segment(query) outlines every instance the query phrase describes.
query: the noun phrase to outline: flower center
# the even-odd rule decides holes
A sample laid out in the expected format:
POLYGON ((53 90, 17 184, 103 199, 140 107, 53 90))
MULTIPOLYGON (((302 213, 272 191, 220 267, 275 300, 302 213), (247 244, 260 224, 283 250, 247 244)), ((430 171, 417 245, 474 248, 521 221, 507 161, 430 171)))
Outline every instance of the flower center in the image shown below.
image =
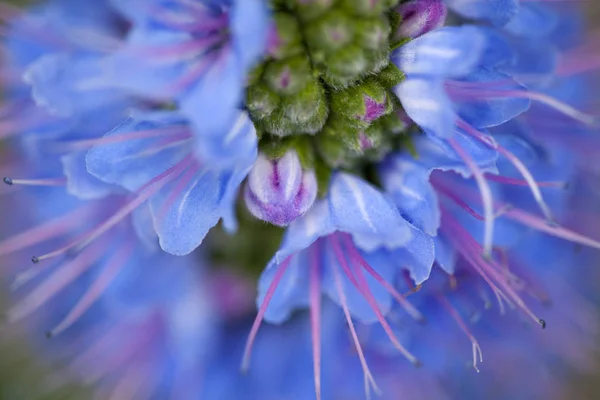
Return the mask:
POLYGON ((322 184, 326 184, 328 173, 331 169, 355 169, 382 159, 385 155, 401 146, 406 138, 406 126, 400 104, 391 89, 403 80, 404 76, 389 60, 391 51, 403 43, 396 33, 400 16, 392 9, 399 1, 390 0, 272 0, 274 20, 268 43, 268 55, 250 75, 245 104, 259 133, 261 149, 271 158, 279 157, 292 147, 300 156, 305 167, 316 170, 322 184))

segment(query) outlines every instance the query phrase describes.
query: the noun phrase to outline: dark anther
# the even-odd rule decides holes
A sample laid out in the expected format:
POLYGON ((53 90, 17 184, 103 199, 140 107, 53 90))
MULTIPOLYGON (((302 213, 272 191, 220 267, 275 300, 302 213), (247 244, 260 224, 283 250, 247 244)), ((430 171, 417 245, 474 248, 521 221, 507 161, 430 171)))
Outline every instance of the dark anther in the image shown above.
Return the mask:
POLYGON ((36 264, 40 262, 38 261, 40 261, 38 257, 34 256, 31 259, 32 263, 36 264))
POLYGON ((539 319, 539 322, 542 328, 542 329, 546 329, 546 321, 543 319, 539 319))
POLYGON ((5 177, 4 176, 3 181, 4 183, 8 185, 13 185, 13 182, 11 178, 5 177))

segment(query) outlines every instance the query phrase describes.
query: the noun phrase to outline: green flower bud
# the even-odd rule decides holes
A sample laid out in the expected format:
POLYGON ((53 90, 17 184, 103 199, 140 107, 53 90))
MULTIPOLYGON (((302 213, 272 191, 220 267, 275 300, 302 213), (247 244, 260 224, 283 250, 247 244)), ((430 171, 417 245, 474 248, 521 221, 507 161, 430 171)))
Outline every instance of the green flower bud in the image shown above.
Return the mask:
POLYGON ((269 34, 267 53, 275 59, 280 60, 304 53, 304 49, 302 41, 302 36, 299 24, 295 17, 290 14, 282 12, 278 12, 273 15, 273 26, 269 34))
POLYGON ((389 21, 387 17, 380 18, 358 19, 353 23, 356 25, 357 39, 358 45, 365 49, 374 50, 384 50, 388 48, 389 37, 391 33, 391 29, 389 21))
POLYGON ((246 105, 254 119, 262 119, 267 117, 273 113, 281 103, 281 98, 267 87, 264 83, 258 83, 258 84, 250 86, 247 91, 247 96, 246 105))
POLYGON ((392 63, 388 63, 388 65, 380 71, 377 75, 377 79, 382 86, 386 88, 392 88, 397 85, 404 81, 406 75, 400 70, 392 63))
POLYGON ((332 93, 331 98, 332 112, 356 123, 353 125, 360 129, 366 129, 372 122, 389 113, 392 112, 393 106, 392 102, 385 88, 375 79, 369 79, 359 85, 345 90, 332 93))
POLYGON ((323 15, 331 9, 335 0, 288 0, 289 5, 299 16, 303 21, 310 21, 315 19, 323 15))
POLYGON ((289 96, 294 95, 304 88, 312 77, 311 69, 309 60, 306 55, 301 55, 279 61, 273 61, 269 62, 265 69, 263 79, 271 90, 282 96, 289 96))
POLYGON ((322 78, 330 85, 335 88, 344 88, 349 86, 354 83, 370 71, 370 63, 363 49, 356 45, 351 45, 341 49, 327 57, 326 61, 320 68, 323 74, 322 78))
MULTIPOLYGON (((292 97, 285 98, 282 103, 281 106, 283 110, 283 116, 291 122, 295 124, 307 124, 317 116, 321 115, 323 106, 326 106, 326 101, 325 92, 323 88, 317 80, 313 80, 308 83, 299 93, 292 97)), ((325 112, 325 117, 327 113, 325 112)))
POLYGON ((368 16, 378 16, 389 9, 389 1, 383 0, 339 0, 339 4, 341 8, 354 15, 363 17, 368 16))
POLYGON ((343 13, 339 11, 334 10, 308 24, 305 29, 306 39, 312 57, 323 58, 320 54, 327 55, 348 45, 353 42, 355 36, 354 21, 343 13))

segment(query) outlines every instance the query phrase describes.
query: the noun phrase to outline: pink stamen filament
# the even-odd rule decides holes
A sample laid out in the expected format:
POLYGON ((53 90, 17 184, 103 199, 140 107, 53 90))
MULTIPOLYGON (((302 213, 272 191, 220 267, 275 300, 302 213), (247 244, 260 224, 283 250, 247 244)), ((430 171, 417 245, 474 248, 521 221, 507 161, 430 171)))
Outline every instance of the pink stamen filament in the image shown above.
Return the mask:
POLYGON ((367 263, 353 244, 350 235, 344 235, 344 240, 346 247, 350 253, 350 257, 357 261, 360 265, 388 291, 409 314, 413 318, 418 321, 424 321, 425 319, 421 313, 402 295, 380 275, 367 263))
POLYGON ((58 270, 53 273, 51 277, 36 288, 9 310, 8 315, 8 322, 13 323, 26 317, 32 313, 72 282, 89 268, 104 254, 105 249, 101 244, 90 248, 83 252, 71 261, 61 265, 58 270))
POLYGON ((330 235, 331 240, 334 245, 334 252, 337 247, 336 257, 345 274, 349 277, 354 275, 357 283, 358 283, 358 289, 370 306, 394 347, 412 363, 415 365, 420 365, 419 360, 406 349, 398 340, 387 322, 370 290, 361 270, 360 265, 353 261, 352 263, 353 271, 350 268, 345 257, 341 251, 341 246, 336 235, 330 235))
MULTIPOLYGON (((530 186, 528 181, 524 180, 497 175, 491 174, 485 174, 486 179, 500 183, 509 185, 520 186, 530 186)), ((552 188, 563 189, 567 187, 569 183, 562 181, 536 181, 536 185, 541 188, 552 188)))
POLYGON ((479 189, 483 205, 485 218, 484 223, 484 236, 483 240, 484 246, 484 257, 490 257, 493 244, 494 216, 493 205, 493 198, 491 190, 483 174, 483 173, 467 152, 466 152, 454 138, 447 141, 454 150, 465 163, 471 171, 479 189))
POLYGON ((92 147, 124 142, 134 140, 188 133, 187 134, 190 138, 192 133, 189 133, 189 129, 185 124, 180 126, 171 126, 167 128, 162 128, 130 132, 122 133, 115 135, 94 139, 75 141, 61 143, 57 146, 57 150, 62 151, 74 151, 86 149, 92 147))
POLYGON ((309 273, 309 297, 310 309, 311 331, 313 350, 313 358, 314 380, 316 399, 321 400, 321 306, 320 302, 321 294, 321 272, 319 248, 319 244, 317 241, 310 250, 311 263, 309 273))
POLYGON ((333 264, 334 281, 336 288, 345 317, 346 321, 351 333, 355 348, 357 351, 363 372, 365 383, 365 390, 366 398, 370 400, 370 388, 372 387, 374 391, 378 394, 380 393, 380 389, 376 383, 367 363, 366 359, 352 320, 347 303, 344 291, 342 286, 340 272, 337 265, 333 264))
POLYGON ((266 292, 265 297, 258 310, 257 316, 254 321, 246 343, 240 371, 245 372, 249 369, 251 353, 253 345, 267 309, 274 294, 290 263, 291 257, 287 257, 281 264, 275 267, 277 269, 274 277, 266 292))
POLYGON ((133 244, 129 243, 121 247, 118 252, 113 255, 107 262, 101 274, 65 318, 53 329, 48 334, 48 336, 54 336, 62 332, 68 328, 80 318, 96 301, 103 294, 107 287, 111 284, 133 253, 133 244))
POLYGON ((450 314, 460 328, 465 334, 471 342, 472 344, 473 368, 479 373, 480 371, 477 366, 478 360, 483 363, 483 356, 482 351, 478 342, 474 336, 471 332, 463 319, 459 313, 446 297, 440 294, 438 297, 440 301, 450 314))
POLYGON ((82 236, 82 237, 67 245, 59 249, 41 256, 32 258, 36 263, 43 260, 61 255, 73 249, 77 251, 81 250, 115 226, 160 190, 183 170, 188 167, 192 159, 188 156, 178 164, 170 168, 150 181, 138 191, 138 195, 126 204, 107 220, 82 236))
POLYGON ((5 177, 3 179, 4 183, 10 186, 14 185, 33 186, 65 186, 67 182, 65 178, 38 179, 16 179, 5 177))
POLYGON ((510 299, 534 321, 545 327, 545 322, 534 314, 515 291, 510 286, 499 271, 501 268, 491 257, 485 260, 474 255, 481 254, 482 248, 457 221, 446 212, 444 218, 444 225, 448 232, 447 236, 459 252, 483 277, 487 276, 499 285, 510 299), (492 266, 496 267, 496 269, 491 267, 492 266))
POLYGON ((490 90, 484 89, 490 85, 487 83, 470 82, 465 84, 456 82, 452 82, 452 84, 448 85, 450 92, 456 95, 474 98, 486 99, 495 98, 521 98, 539 102, 552 108, 564 115, 566 115, 586 125, 597 126, 599 117, 587 114, 561 101, 543 93, 537 92, 532 92, 524 90, 516 90, 506 89, 490 90))
POLYGON ((458 125, 466 131, 472 136, 500 153, 515 167, 524 178, 528 184, 529 187, 536 202, 544 215, 550 222, 554 219, 548 206, 544 200, 539 187, 528 168, 512 153, 500 145, 492 145, 483 134, 469 124, 463 121, 459 121, 458 125))
POLYGON ((199 56, 218 44, 224 40, 220 35, 210 35, 210 36, 170 45, 159 47, 145 47, 138 50, 134 50, 134 54, 141 56, 149 56, 152 62, 162 63, 168 59, 176 62, 180 62, 184 59, 199 56))
POLYGON ((18 251, 45 241, 54 238, 71 231, 78 226, 89 211, 89 207, 84 207, 33 228, 11 237, 0 243, 0 256, 18 251))

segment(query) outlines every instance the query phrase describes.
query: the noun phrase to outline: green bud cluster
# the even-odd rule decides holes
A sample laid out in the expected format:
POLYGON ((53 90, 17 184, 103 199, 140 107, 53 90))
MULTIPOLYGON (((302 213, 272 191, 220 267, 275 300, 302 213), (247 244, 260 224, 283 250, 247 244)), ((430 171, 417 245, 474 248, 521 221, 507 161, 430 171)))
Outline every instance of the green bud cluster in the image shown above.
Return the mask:
POLYGON ((398 39, 390 37, 399 21, 399 15, 391 10, 399 0, 271 0, 273 10, 273 24, 268 49, 268 57, 250 74, 246 103, 248 110, 260 136, 260 150, 275 160, 292 148, 296 150, 305 168, 315 170, 319 181, 326 187, 331 170, 340 168, 351 169, 382 158, 391 151, 401 145, 406 129, 403 119, 399 116, 400 104, 391 89, 404 79, 404 74, 389 62, 390 51, 399 45, 398 39))

